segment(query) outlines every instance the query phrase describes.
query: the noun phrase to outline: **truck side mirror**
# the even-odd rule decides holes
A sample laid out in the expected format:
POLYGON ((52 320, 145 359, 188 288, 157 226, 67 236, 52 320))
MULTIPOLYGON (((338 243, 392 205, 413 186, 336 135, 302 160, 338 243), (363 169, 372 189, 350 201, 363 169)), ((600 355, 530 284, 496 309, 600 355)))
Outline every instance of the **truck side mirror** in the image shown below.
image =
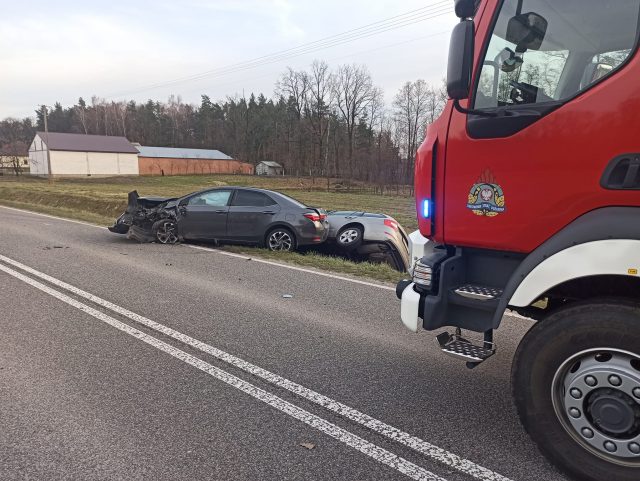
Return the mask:
POLYGON ((456 17, 463 19, 473 17, 476 8, 477 0, 455 0, 455 6, 454 6, 456 17))
POLYGON ((516 53, 523 53, 529 50, 539 50, 545 37, 548 25, 548 21, 540 15, 530 11, 529 13, 519 14, 510 19, 507 26, 506 39, 507 41, 516 45, 516 53))
POLYGON ((472 20, 462 20, 453 30, 451 38, 448 62, 447 79, 447 91, 450 98, 454 100, 460 100, 468 98, 469 94, 473 64, 474 40, 474 25, 472 20))

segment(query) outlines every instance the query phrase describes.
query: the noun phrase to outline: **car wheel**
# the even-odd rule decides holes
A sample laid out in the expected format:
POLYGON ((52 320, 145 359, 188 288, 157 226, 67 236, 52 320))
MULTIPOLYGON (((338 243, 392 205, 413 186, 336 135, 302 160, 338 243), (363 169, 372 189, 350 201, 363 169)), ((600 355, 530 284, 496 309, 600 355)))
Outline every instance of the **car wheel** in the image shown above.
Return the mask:
POLYGON ((606 479, 621 481, 638 481, 640 477, 640 308, 621 300, 603 300, 571 305, 554 312, 537 324, 526 334, 517 350, 512 371, 512 386, 515 403, 523 425, 540 449, 561 469, 582 480, 599 481, 606 479))
POLYGON ((175 221, 168 219, 162 219, 154 223, 152 227, 152 232, 154 237, 159 243, 164 244, 175 244, 179 242, 177 231, 177 226, 175 221))
POLYGON ((268 233, 266 237, 266 247, 272 251, 294 251, 296 248, 296 242, 295 237, 289 229, 283 228, 275 228, 268 233))
POLYGON ((338 245, 342 248, 346 250, 352 250, 358 247, 362 243, 363 235, 363 230, 361 227, 353 225, 355 226, 348 226, 339 231, 336 237, 336 241, 338 245))

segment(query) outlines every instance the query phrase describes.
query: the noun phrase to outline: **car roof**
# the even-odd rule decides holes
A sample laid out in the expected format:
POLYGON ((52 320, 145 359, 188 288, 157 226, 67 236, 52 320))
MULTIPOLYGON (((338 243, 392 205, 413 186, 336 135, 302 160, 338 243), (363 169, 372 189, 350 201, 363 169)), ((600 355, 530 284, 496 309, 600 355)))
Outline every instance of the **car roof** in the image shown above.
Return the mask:
POLYGON ((258 192, 278 197, 281 201, 286 202, 291 204, 294 203, 307 207, 304 203, 294 198, 280 192, 271 190, 254 187, 238 186, 217 186, 204 189, 183 196, 181 197, 186 197, 197 194, 219 190, 244 191, 249 191, 258 192))

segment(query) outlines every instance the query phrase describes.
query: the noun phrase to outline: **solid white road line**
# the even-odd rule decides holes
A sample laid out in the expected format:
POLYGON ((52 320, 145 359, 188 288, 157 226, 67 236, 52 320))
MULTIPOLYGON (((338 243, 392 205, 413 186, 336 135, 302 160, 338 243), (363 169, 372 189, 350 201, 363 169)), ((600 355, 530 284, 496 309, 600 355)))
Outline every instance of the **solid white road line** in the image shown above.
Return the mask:
POLYGON ((224 251, 205 247, 187 244, 187 246, 194 249, 207 251, 238 258, 245 260, 250 260, 259 263, 281 267, 285 267, 289 269, 307 273, 310 273, 324 277, 346 281, 353 283, 374 287, 387 290, 395 291, 394 287, 368 282, 322 272, 283 264, 271 261, 239 254, 224 251))
MULTIPOLYGON (((219 254, 243 259, 284 268, 345 281, 359 284, 391 291, 395 291, 394 287, 349 278, 302 268, 275 262, 242 255, 215 249, 208 248, 200 246, 188 245, 190 248, 207 251, 219 254)), ((78 224, 96 228, 104 229, 104 227, 80 221, 40 213, 21 209, 4 206, 0 205, 0 208, 2 208, 44 217, 78 224)), ((530 321, 534 321, 513 311, 507 311, 505 315, 511 317, 530 321)))
POLYGON ((45 214, 28 210, 11 207, 0 205, 0 208, 6 209, 19 212, 52 219, 65 221, 68 222, 87 226, 95 228, 105 229, 105 227, 93 224, 86 222, 75 220, 62 217, 45 214))
POLYGON ((0 260, 105 308, 217 358, 277 386, 287 390, 340 415, 394 441, 401 443, 424 455, 449 467, 484 481, 511 481, 506 477, 445 450, 339 402, 221 350, 126 309, 7 257, 0 254, 0 260))
POLYGON ((128 325, 123 323, 64 294, 10 268, 0 264, 0 270, 88 314, 93 317, 166 353, 261 401, 278 410, 312 427, 415 480, 424 481, 446 481, 445 479, 392 453, 301 408, 285 400, 208 363, 128 325))
MULTIPOLYGON (((265 264, 312 274, 330 278, 387 290, 395 291, 394 287, 359 280, 303 268, 290 265, 243 255, 205 247, 186 244, 185 245, 191 248, 210 252, 231 257, 239 258, 265 264)), ((104 227, 89 223, 40 213, 21 209, 4 206, 0 205, 1 208, 43 217, 74 223, 100 229, 107 230, 104 227)))

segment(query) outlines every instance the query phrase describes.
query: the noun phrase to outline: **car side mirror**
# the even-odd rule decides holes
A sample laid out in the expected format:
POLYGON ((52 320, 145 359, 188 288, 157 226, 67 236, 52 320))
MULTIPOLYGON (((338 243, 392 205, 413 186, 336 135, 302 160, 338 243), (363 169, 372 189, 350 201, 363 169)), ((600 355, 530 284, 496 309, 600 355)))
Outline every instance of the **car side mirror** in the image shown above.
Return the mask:
POLYGON ((180 200, 179 205, 180 207, 184 207, 184 206, 188 205, 189 201, 188 197, 187 199, 184 199, 180 200))
POLYGON ((516 45, 516 53, 523 53, 529 50, 539 50, 545 37, 548 26, 548 22, 545 18, 538 14, 533 12, 517 14, 510 19, 507 26, 506 39, 507 41, 516 45))
POLYGON ((447 78, 447 91, 450 98, 454 100, 460 100, 468 98, 469 94, 473 64, 474 38, 474 25, 472 20, 462 20, 453 30, 451 38, 448 63, 447 78))

